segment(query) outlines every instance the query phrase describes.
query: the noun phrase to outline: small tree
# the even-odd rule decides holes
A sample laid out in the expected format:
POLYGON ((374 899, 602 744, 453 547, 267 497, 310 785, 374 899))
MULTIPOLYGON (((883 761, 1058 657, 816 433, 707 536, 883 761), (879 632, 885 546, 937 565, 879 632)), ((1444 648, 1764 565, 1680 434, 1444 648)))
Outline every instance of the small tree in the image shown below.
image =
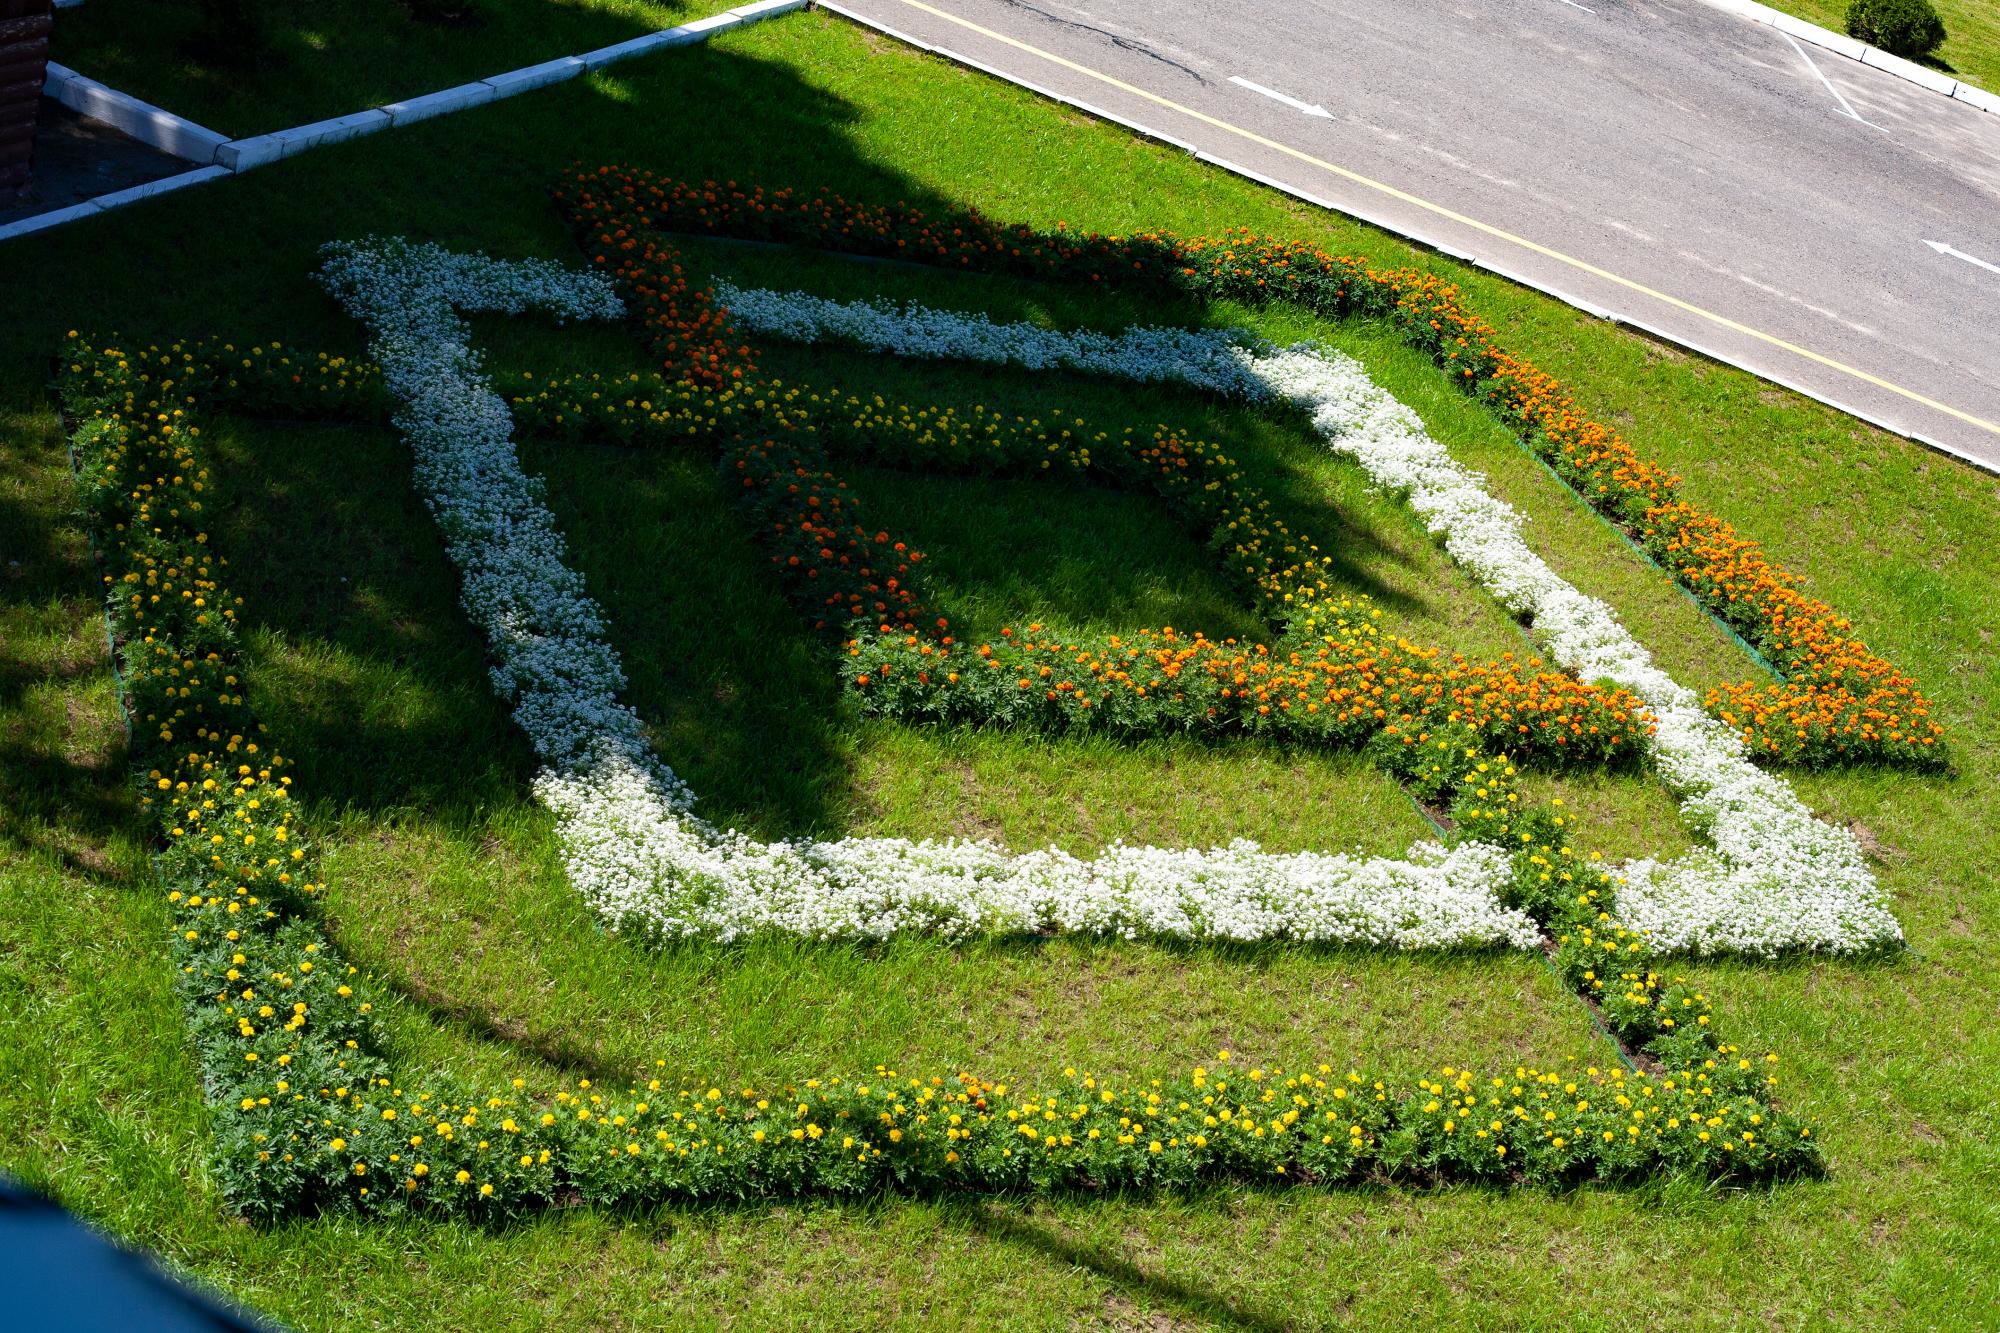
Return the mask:
POLYGON ((1930 0, 1850 0, 1846 21, 1848 34, 1895 55, 1911 59, 1927 58, 1946 38, 1946 30, 1930 0))

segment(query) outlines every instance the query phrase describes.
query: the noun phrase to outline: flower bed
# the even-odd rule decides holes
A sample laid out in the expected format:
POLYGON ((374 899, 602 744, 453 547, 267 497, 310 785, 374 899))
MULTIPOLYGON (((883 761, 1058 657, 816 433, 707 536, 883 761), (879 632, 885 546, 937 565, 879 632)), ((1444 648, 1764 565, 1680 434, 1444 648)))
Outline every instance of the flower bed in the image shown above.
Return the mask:
POLYGON ((611 271, 618 280, 631 315, 678 381, 709 388, 723 388, 755 368, 751 348, 737 341, 726 312, 716 307, 708 286, 690 284, 676 248, 650 237, 630 237, 611 254, 611 271))
POLYGON ((1275 647, 1163 631, 1089 637, 1080 642, 1047 638, 1038 624, 976 648, 934 643, 921 636, 882 631, 853 640, 841 667, 843 679, 863 694, 869 712, 903 720, 1104 732, 1121 736, 1234 731, 1312 744, 1358 745, 1382 733, 1409 745, 1440 734, 1544 766, 1610 764, 1639 758, 1648 718, 1634 696, 1622 690, 1597 688, 1552 671, 1524 677, 1507 664, 1437 663, 1437 652, 1373 633, 1375 626, 1358 607, 1345 617, 1336 603, 1327 609, 1341 632, 1284 639, 1275 647))
MULTIPOLYGON (((703 905, 745 889, 815 922, 813 912, 855 912, 851 893, 868 894, 868 905, 837 928, 888 905, 871 923, 893 928, 1014 928, 1005 907, 1058 914, 1060 928, 1137 933, 1294 933, 1327 929, 1326 876, 1300 894, 1292 883, 1274 883, 1268 864, 1250 873, 1248 894, 1232 865, 1193 854, 1118 848, 1099 866, 1061 886, 1020 872, 1035 856, 994 864, 940 893, 930 846, 882 840, 761 847, 737 835, 720 835, 685 814, 688 792, 656 761, 630 755, 624 737, 615 734, 567 771, 545 771, 537 789, 563 822, 574 879, 590 893, 603 879, 619 886, 614 907, 673 904, 674 887, 646 896, 645 873, 681 875, 703 905), (1025 893, 992 912, 995 881, 1025 893), (1150 879, 1122 856, 1127 850, 1162 874, 1150 879), (1184 897, 1192 889, 1206 900, 1192 909, 1184 897)), ((1568 818, 1557 809, 1523 810, 1505 757, 1492 763, 1442 737, 1388 747, 1387 760, 1435 800, 1448 800, 1469 839, 1451 853, 1501 859, 1501 898, 1551 935, 1559 967, 1623 1040, 1683 1075, 1717 1067, 1705 998, 1661 974, 1653 941, 1612 919, 1614 876, 1574 850, 1568 818)), ((1347 361, 1297 349, 1249 363, 1260 381, 1308 406, 1323 430, 1357 436, 1356 453, 1385 471, 1382 449, 1413 474, 1395 476, 1466 558, 1523 609, 1545 612, 1562 647, 1587 645, 1656 690, 1673 688, 1602 607, 1575 593, 1520 544, 1517 519, 1423 436, 1420 424, 1347 361)), ((421 424, 442 421, 437 402, 470 402, 486 392, 454 308, 482 308, 493 299, 465 280, 470 260, 394 243, 375 247, 334 247, 326 275, 330 288, 372 327, 391 388, 416 396, 408 417, 421 424)), ((416 448, 471 448, 504 483, 503 492, 535 501, 499 426, 483 407, 456 430, 481 439, 455 446, 445 434, 410 436, 416 448)), ((544 510, 521 519, 498 511, 485 519, 492 540, 550 526, 544 510)), ((1435 866, 1442 851, 1420 851, 1407 863, 1371 862, 1375 873, 1435 866)), ((1719 1122, 1691 1128, 1696 1144, 1727 1159, 1738 1147, 1706 1148, 1719 1122)), ((1833 947, 1871 947, 1876 940, 1857 933, 1832 939, 1833 947)), ((1406 902, 1429 908, 1422 885, 1403 885, 1406 902)), ((496 642, 525 628, 508 621, 488 627, 496 642)), ((728 932, 765 926, 758 917, 728 919, 728 932)), ((1803 809, 1772 807, 1767 814, 1813 822, 1803 809)), ((436 498, 443 513, 465 506, 465 496, 436 498)), ((1837 915, 1846 904, 1834 896, 1814 905, 1837 915)), ((471 468, 438 468, 433 476, 472 476, 471 468)), ((1753 865, 1730 868, 1737 877, 1770 873, 1753 865)), ((1876 903, 1861 903, 1897 928, 1876 903)), ((560 544, 542 553, 560 561, 560 544)))
MULTIPOLYGON (((1619 909, 1627 922, 1670 951, 1776 953, 1790 948, 1854 953, 1896 946, 1902 934, 1852 832, 1818 820, 1783 780, 1749 762, 1744 742, 1703 710, 1700 699, 1661 671, 1606 605, 1577 591, 1525 545, 1519 515, 1484 489, 1484 478, 1462 466, 1424 432, 1421 421, 1375 385, 1353 359, 1306 344, 1278 350, 1237 337, 1226 344, 1240 368, 1218 373, 1199 360, 1170 356, 1160 374, 1208 390, 1297 405, 1334 449, 1353 456, 1378 484, 1402 494, 1444 546, 1512 612, 1533 623, 1557 662, 1586 680, 1607 680, 1632 692, 1654 716, 1647 749, 1663 779, 1681 800, 1684 818, 1714 844, 1666 866, 1643 860, 1629 865, 1619 909)), ((1258 514, 1231 521, 1229 540, 1270 613, 1328 642, 1348 636, 1344 626, 1331 636, 1315 617, 1324 583, 1314 575, 1315 554, 1290 541, 1265 543, 1277 530, 1258 514)), ((950 313, 875 305, 865 327, 932 356, 1009 360, 1016 332, 1038 347, 1060 333, 957 318, 950 313), (922 340, 894 333, 899 318, 924 331, 922 340), (948 336, 954 326, 967 333, 962 344, 948 336)), ((795 312, 772 325, 792 335, 845 337, 854 324, 821 298, 761 293, 747 309, 758 320, 792 303, 795 312)), ((1424 727, 1405 727, 1402 740, 1413 744, 1424 727)))
POLYGON ((1496 898, 1505 868, 1487 850, 1426 848, 1407 860, 1264 852, 1247 841, 1207 850, 1113 847, 1087 862, 1048 848, 1016 857, 989 843, 875 838, 761 844, 692 815, 693 794, 649 748, 639 718, 619 699, 624 674, 551 515, 518 464, 506 405, 487 385, 458 311, 544 300, 562 314, 608 314, 612 297, 601 281, 543 266, 512 267, 427 247, 394 244, 333 247, 324 274, 329 287, 369 326, 386 385, 402 401, 395 419, 416 459, 414 474, 465 577, 462 601, 499 660, 492 678, 544 762, 536 793, 556 814, 570 879, 609 927, 658 935, 730 938, 770 930, 815 937, 878 937, 913 928, 956 934, 1070 930, 1181 938, 1288 939, 1416 947, 1534 943, 1535 924, 1496 898))
MULTIPOLYGON (((98 536, 143 801, 174 919, 171 951, 214 1124, 214 1171, 234 1206, 259 1221, 323 1209, 377 1215, 413 1210, 495 1220, 562 1199, 600 1205, 905 1191, 1167 1188, 1228 1179, 1323 1187, 1368 1177, 1525 1183, 1625 1182, 1669 1172, 1747 1181, 1817 1169, 1820 1154, 1809 1127, 1770 1105, 1775 1056, 1754 1061, 1710 1034, 1706 1000, 1654 971, 1650 953, 1599 917, 1601 875, 1571 849, 1559 810, 1521 815, 1506 766, 1463 756, 1459 820, 1488 840, 1520 847, 1501 867, 1510 895, 1558 927, 1566 968, 1588 992, 1601 980, 1606 1021, 1649 1049, 1653 1069, 1519 1067, 1493 1076, 1452 1067, 1396 1084, 1361 1072, 1242 1069, 1228 1058, 1172 1080, 1111 1084, 1068 1069, 1032 1091, 968 1074, 913 1077, 890 1070, 759 1090, 711 1077, 606 1091, 581 1083, 539 1103, 522 1097, 522 1079, 494 1095, 396 1076, 381 1054, 367 980, 342 959, 313 918, 325 888, 286 762, 254 716, 226 560, 208 542, 205 412, 228 396, 225 377, 186 350, 97 348, 79 340, 66 349, 63 388, 82 497, 98 536)), ((462 363, 423 364, 433 378, 414 383, 400 360, 454 334, 423 305, 412 323, 376 332, 404 431, 457 428, 447 406, 488 422, 483 403, 455 394, 462 363)), ((601 294, 536 270, 441 259, 425 271, 471 304, 595 314, 601 294)), ((520 520, 522 493, 488 477, 490 509, 435 503, 455 550, 476 550, 482 517, 520 520)), ((509 648, 494 683, 514 690, 548 659, 525 634, 509 648)), ((467 576, 469 605, 501 605, 495 590, 467 576)), ((431 458, 419 475, 465 478, 431 458)), ((531 731, 539 744, 560 744, 561 726, 531 731)), ((366 392, 329 394, 365 413, 366 392)), ((557 562, 540 571, 558 589, 568 586, 557 562)))
MULTIPOLYGON (((573 879, 608 922, 670 934, 735 934, 764 929, 871 935, 912 928, 970 931, 1064 928, 1171 934, 1303 932, 1304 937, 1426 944, 1519 937, 1494 907, 1491 872, 1473 859, 1376 864, 1264 857, 1251 847, 1204 854, 1118 849, 1097 865, 1043 855, 1011 859, 978 845, 881 840, 766 846, 715 831, 686 813, 691 796, 647 750, 636 723, 614 698, 622 678, 608 646, 594 640, 595 607, 564 595, 549 613, 570 637, 522 630, 490 557, 481 556, 484 596, 495 599, 501 643, 525 639, 536 657, 560 665, 544 696, 522 701, 524 726, 563 724, 543 796, 565 816, 573 879), (1428 905, 1418 920, 1395 924, 1399 894, 1428 905), (576 664, 591 662, 605 683, 579 694, 576 664), (620 719, 617 736, 592 738, 590 719, 620 719)), ((1274 391, 1308 406, 1324 429, 1386 485, 1406 491, 1451 550, 1518 612, 1530 614, 1572 669, 1625 682, 1674 725, 1651 741, 1690 818, 1716 845, 1664 867, 1646 860, 1627 866, 1619 913, 1661 949, 1771 953, 1790 948, 1868 950, 1901 938, 1851 834, 1816 821, 1783 782, 1757 771, 1620 627, 1607 607, 1578 595, 1521 543, 1517 518, 1422 433, 1420 424, 1341 358, 1245 352, 1274 391)), ((1271 603, 1291 602, 1288 585, 1310 597, 1312 553, 1238 508, 1255 539, 1238 544, 1239 573, 1271 603), (1272 531, 1288 565, 1257 554, 1272 531)), ((684 388, 661 390, 662 405, 638 410, 694 432, 768 410, 769 400, 684 388)), ((1089 447, 1062 447, 987 423, 977 455, 1064 458, 1071 467, 1089 467, 1089 447)), ((961 436, 926 425, 919 446, 863 413, 847 428, 850 441, 874 438, 920 449, 961 436)), ((513 559, 529 580, 561 542, 545 512, 528 526, 541 534, 513 559)), ((516 494, 529 491, 508 448, 455 466, 480 484, 512 468, 516 494)), ((1232 461, 1197 444, 1191 453, 1209 479, 1181 490, 1197 496, 1234 477, 1232 461)), ((1084 713, 1057 679, 1040 693, 1056 718, 1084 713)), ((928 683, 912 674, 920 690, 904 693, 916 715, 936 705, 928 683)), ((1424 725, 1391 725, 1406 748, 1433 735, 1424 725)), ((1478 739, 1453 723, 1436 738, 1452 745, 1478 739)), ((462 418, 497 426, 490 403, 462 418)), ((581 403, 552 414, 577 429, 581 403)), ((478 511, 487 498, 433 501, 478 511)), ((902 635, 888 649, 923 654, 902 635)), ((1151 446, 1130 452, 1153 470, 1151 446)), ((1175 477, 1190 455, 1170 456, 1175 477)), ((822 414, 841 421, 851 405, 822 414)), ((430 421, 452 416, 432 404, 430 421)), ((485 391, 461 386, 469 402, 485 391)))
POLYGON ((1123 238, 1002 224, 969 209, 934 216, 904 204, 881 205, 850 200, 832 191, 767 190, 735 183, 690 183, 627 167, 580 169, 556 191, 589 253, 598 263, 665 230, 775 240, 972 271, 1253 302, 1288 301, 1327 317, 1374 316, 1390 319, 1407 342, 1433 358, 1463 390, 1488 403, 1591 504, 1621 524, 1701 602, 1740 632, 1787 675, 1780 684, 1744 683, 1712 692, 1704 702, 1760 755, 1795 763, 1887 762, 1936 767, 1946 763, 1943 731, 1916 682, 1867 647, 1831 607, 1799 591, 1797 578, 1720 519, 1683 499, 1676 478, 1587 414, 1554 378, 1500 348, 1497 332, 1466 307, 1456 286, 1415 270, 1382 270, 1299 243, 1233 232, 1216 239, 1147 232, 1123 238))
POLYGON ((749 379, 718 394, 671 387, 658 379, 538 378, 529 373, 502 383, 523 426, 630 441, 711 433, 722 442, 721 470, 753 500, 753 527, 775 547, 772 564, 816 626, 849 635, 840 674, 872 713, 907 720, 1104 731, 1126 736, 1249 731, 1312 744, 1358 745, 1380 732, 1407 740, 1443 732, 1527 762, 1558 766, 1638 762, 1651 719, 1630 693, 1589 684, 1531 662, 1468 663, 1386 632, 1366 596, 1331 596, 1329 564, 1314 545, 1288 528, 1233 460, 1214 445, 1169 429, 1107 431, 1057 411, 1025 418, 829 395, 749 379), (1287 632, 1277 645, 1219 642, 1166 629, 1076 643, 1049 641, 1038 625, 977 645, 959 643, 916 591, 914 551, 867 609, 847 587, 869 544, 904 557, 906 545, 861 525, 835 532, 827 511, 854 513, 857 499, 824 462, 829 448, 868 459, 935 468, 1035 474, 1050 470, 1153 493, 1213 551, 1261 613, 1287 632))

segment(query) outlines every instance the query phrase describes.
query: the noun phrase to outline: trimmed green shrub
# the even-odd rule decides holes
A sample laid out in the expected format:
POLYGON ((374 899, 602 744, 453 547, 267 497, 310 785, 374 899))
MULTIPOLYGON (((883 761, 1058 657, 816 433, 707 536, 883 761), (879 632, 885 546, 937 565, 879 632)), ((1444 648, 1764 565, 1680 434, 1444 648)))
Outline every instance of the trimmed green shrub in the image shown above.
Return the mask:
POLYGON ((1920 60, 1929 55, 1946 40, 1946 30, 1930 0, 1850 0, 1845 26, 1851 36, 1899 56, 1920 60))

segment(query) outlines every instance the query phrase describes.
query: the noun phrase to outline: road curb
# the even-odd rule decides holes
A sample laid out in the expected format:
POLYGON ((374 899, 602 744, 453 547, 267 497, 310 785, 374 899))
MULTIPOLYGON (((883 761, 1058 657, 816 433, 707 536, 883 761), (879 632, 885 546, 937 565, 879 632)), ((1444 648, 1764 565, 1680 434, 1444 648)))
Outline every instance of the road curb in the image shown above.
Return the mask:
POLYGON ((808 0, 759 0, 726 11, 580 55, 560 57, 448 89, 283 130, 234 140, 51 62, 47 80, 47 94, 80 113, 105 122, 152 147, 199 164, 201 168, 0 226, 0 241, 44 231, 150 197, 244 172, 320 147, 414 123, 572 79, 587 72, 658 50, 698 43, 712 36, 806 7, 808 0))
POLYGON ((837 0, 813 0, 812 8, 821 9, 907 45, 1055 101, 1159 143, 1186 152, 1201 161, 1314 206, 1357 219, 1381 231, 1551 297, 1590 316, 1642 332, 1652 338, 1738 370, 1825 405, 1897 437, 1907 439, 1987 474, 2000 475, 2000 464, 1991 463, 1953 445, 1891 423, 1875 415, 1781 375, 1755 369, 1703 343, 1663 329, 1644 320, 1620 314, 1547 283, 1408 228, 1362 207, 1340 206, 1217 155, 1199 149, 1174 136, 1013 75, 978 60, 923 41, 851 9, 837 0))
POLYGON ((1877 69, 1990 114, 2000 114, 2000 95, 1974 87, 1943 73, 1928 68, 1752 0, 1700 0, 1708 6, 1778 30, 1798 40, 1877 69))
POLYGON ((210 165, 94 197, 64 208, 42 213, 0 226, 0 241, 32 234, 164 194, 229 176, 231 172, 225 166, 210 165))
POLYGON ((117 128, 124 134, 162 152, 205 166, 217 160, 217 151, 228 142, 228 137, 108 86, 52 61, 48 66, 44 93, 69 109, 117 128))

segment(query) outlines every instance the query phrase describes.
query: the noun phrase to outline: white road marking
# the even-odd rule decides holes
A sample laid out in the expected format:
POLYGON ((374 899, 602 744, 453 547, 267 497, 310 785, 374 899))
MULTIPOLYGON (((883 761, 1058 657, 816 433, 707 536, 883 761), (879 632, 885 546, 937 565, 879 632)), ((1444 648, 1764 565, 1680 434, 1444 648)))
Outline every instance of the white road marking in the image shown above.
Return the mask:
POLYGON ((1839 104, 1845 114, 1858 122, 1880 130, 1884 129, 1860 116, 1810 57, 1803 47, 1790 33, 1780 30, 1780 35, 1791 44, 1802 60, 1839 104))
POLYGON ((2000 266, 1961 251, 1946 243, 1926 240, 1925 244, 1940 253, 1950 255, 2000 275, 2000 266))
POLYGON ((1309 104, 1240 77, 1232 76, 1229 82, 1292 107, 1308 115, 1323 118, 1332 119, 1332 114, 1319 105, 1309 104))
POLYGON ((1562 0, 1562 2, 1572 7, 1594 15, 1597 11, 1587 6, 1577 3, 1576 0, 1562 0))

